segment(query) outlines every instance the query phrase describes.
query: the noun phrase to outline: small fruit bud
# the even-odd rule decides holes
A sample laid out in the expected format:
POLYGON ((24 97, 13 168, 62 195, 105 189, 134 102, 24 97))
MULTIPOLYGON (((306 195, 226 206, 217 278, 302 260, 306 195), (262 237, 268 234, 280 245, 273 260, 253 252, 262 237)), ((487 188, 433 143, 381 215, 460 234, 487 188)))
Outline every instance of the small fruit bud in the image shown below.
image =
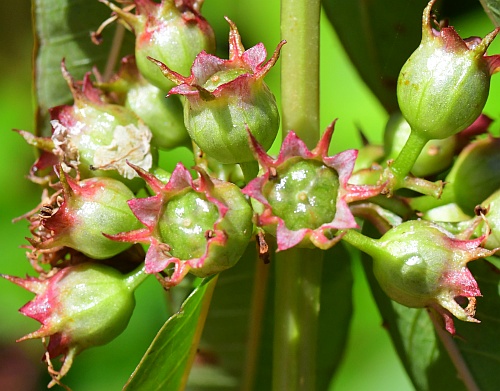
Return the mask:
POLYGON ((444 317, 446 329, 453 335, 455 330, 451 314, 463 321, 474 322, 480 322, 474 318, 475 310, 475 297, 481 296, 477 283, 466 265, 470 261, 492 255, 494 252, 480 247, 481 243, 485 240, 485 236, 471 240, 462 240, 458 239, 441 227, 433 223, 423 220, 405 222, 390 230, 379 239, 373 241, 374 245, 366 251, 373 257, 373 268, 375 276, 382 288, 390 298, 405 306, 418 308, 431 307, 444 317), (456 299, 461 297, 468 300, 468 306, 464 308, 457 303, 456 299))
POLYGON ((116 233, 140 227, 139 223, 128 207, 127 201, 134 198, 133 193, 122 182, 109 178, 91 178, 77 182, 60 170, 60 178, 63 189, 62 198, 57 192, 51 203, 43 206, 36 222, 32 222, 32 231, 35 237, 31 242, 35 249, 56 251, 61 247, 70 247, 94 259, 104 259, 114 256, 131 246, 127 243, 119 243, 106 238, 103 233, 116 233))
POLYGON ((271 147, 279 128, 279 113, 274 96, 262 79, 277 61, 280 49, 284 41, 279 44, 271 59, 264 64, 267 54, 263 44, 259 44, 245 51, 237 29, 233 22, 227 19, 230 25, 229 50, 229 60, 224 60, 203 52, 197 56, 191 69, 191 76, 187 77, 182 76, 157 59, 151 58, 154 63, 158 65, 166 77, 176 82, 178 86, 170 90, 169 94, 180 94, 186 98, 184 105, 185 124, 191 138, 202 150, 213 158, 224 164, 251 162, 254 158, 248 142, 247 127, 266 151, 271 147))
POLYGON ((279 251, 299 245, 308 247, 312 245, 322 249, 330 248, 342 237, 336 234, 337 230, 357 227, 357 225, 347 203, 369 198, 381 193, 383 186, 356 185, 348 184, 357 154, 356 150, 348 150, 334 156, 327 156, 329 146, 333 131, 333 123, 325 132, 315 149, 310 151, 301 139, 297 137, 293 131, 289 132, 283 143, 278 159, 273 160, 250 134, 251 143, 255 151, 256 158, 264 168, 264 174, 251 181, 242 191, 260 203, 261 207, 255 206, 258 211, 258 225, 276 235, 279 251))
POLYGON ((122 181, 135 190, 140 189, 143 183, 137 176, 134 170, 127 165, 127 161, 137 165, 146 170, 152 169, 156 155, 156 151, 151 145, 152 134, 149 128, 130 110, 122 106, 108 103, 103 100, 102 92, 94 87, 90 79, 90 74, 86 74, 81 86, 76 82, 68 72, 63 61, 61 65, 63 75, 68 83, 74 99, 74 104, 55 107, 50 109, 52 130, 51 138, 30 136, 26 132, 20 133, 28 142, 44 149, 43 159, 34 164, 39 170, 59 162, 78 171, 81 178, 100 176, 111 177, 122 181))
POLYGON ((420 45, 404 65, 399 76, 397 92, 401 111, 414 132, 427 140, 434 139, 444 139, 468 127, 480 115, 488 96, 491 75, 498 70, 500 63, 500 56, 485 56, 486 50, 500 30, 496 29, 482 40, 476 37, 463 40, 453 27, 444 27, 437 31, 431 27, 432 18, 431 13, 435 0, 431 0, 424 11, 422 25, 422 40, 420 45))
POLYGON ((55 154, 65 154, 76 149, 79 161, 78 169, 83 177, 94 176, 113 176, 117 179, 133 179, 136 175, 125 162, 129 161, 147 170, 153 166, 153 157, 150 144, 152 136, 151 132, 137 116, 131 111, 122 106, 106 103, 101 98, 101 92, 92 85, 89 74, 85 75, 82 88, 78 86, 66 69, 63 62, 62 70, 74 97, 74 104, 70 106, 62 106, 51 109, 53 132, 52 139, 56 147, 55 154))
POLYGON ((215 40, 214 33, 208 22, 198 13, 204 0, 163 0, 159 3, 151 0, 133 0, 136 11, 135 15, 120 8, 105 0, 100 0, 113 10, 134 32, 136 36, 135 47, 135 53, 139 70, 148 81, 164 92, 170 90, 175 84, 164 77, 159 69, 146 58, 151 57, 163 62, 170 68, 182 74, 187 74, 196 56, 202 51, 215 52, 215 40))
POLYGON ((136 217, 146 226, 142 229, 105 236, 117 241, 150 244, 145 260, 147 273, 172 272, 164 281, 165 286, 177 285, 189 271, 199 277, 205 277, 222 271, 233 266, 241 257, 252 234, 252 211, 248 202, 236 185, 210 178, 198 167, 199 179, 193 181, 189 172, 180 162, 170 177, 169 183, 165 184, 152 175, 134 166, 156 195, 151 197, 131 200, 129 205, 136 217), (170 264, 174 264, 174 271, 167 269, 170 264))
POLYGON ((449 188, 448 191, 453 194, 453 201, 458 204, 463 211, 467 214, 472 215, 475 207, 488 197, 500 187, 500 177, 498 174, 498 168, 500 165, 500 138, 489 137, 477 140, 471 143, 461 151, 446 179, 449 188))
POLYGON ((35 298, 20 309, 21 313, 40 322, 42 325, 37 331, 30 333, 18 340, 19 341, 35 338, 50 338, 47 348, 47 353, 44 358, 49 366, 49 372, 53 379, 49 387, 60 383, 60 379, 69 371, 75 356, 86 348, 106 344, 115 338, 126 328, 135 306, 133 291, 145 277, 143 270, 124 276, 113 268, 95 263, 86 263, 61 269, 42 278, 29 277, 25 279, 4 275, 0 276, 36 294, 35 298), (63 354, 63 364, 58 372, 52 366, 51 359, 63 354))
POLYGON ((99 83, 100 88, 118 95, 124 106, 133 111, 149 128, 153 134, 152 144, 161 149, 168 150, 184 145, 191 146, 191 140, 187 132, 184 122, 183 108, 178 96, 173 96, 165 97, 165 93, 147 81, 141 74, 137 68, 134 56, 128 56, 122 59, 121 66, 117 74, 107 83, 99 83))

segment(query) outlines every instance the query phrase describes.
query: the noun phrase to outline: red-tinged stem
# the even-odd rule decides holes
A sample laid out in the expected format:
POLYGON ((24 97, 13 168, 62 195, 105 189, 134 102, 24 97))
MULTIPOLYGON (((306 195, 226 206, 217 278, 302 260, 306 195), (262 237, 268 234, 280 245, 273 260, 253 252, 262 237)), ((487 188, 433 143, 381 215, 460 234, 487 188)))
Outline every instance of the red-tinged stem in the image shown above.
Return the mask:
POLYGON ((469 368, 457 346, 450 333, 445 330, 438 320, 434 313, 429 313, 430 319, 432 320, 436 333, 449 355, 451 360, 457 371, 459 377, 464 383, 468 391, 478 391, 480 390, 469 368))

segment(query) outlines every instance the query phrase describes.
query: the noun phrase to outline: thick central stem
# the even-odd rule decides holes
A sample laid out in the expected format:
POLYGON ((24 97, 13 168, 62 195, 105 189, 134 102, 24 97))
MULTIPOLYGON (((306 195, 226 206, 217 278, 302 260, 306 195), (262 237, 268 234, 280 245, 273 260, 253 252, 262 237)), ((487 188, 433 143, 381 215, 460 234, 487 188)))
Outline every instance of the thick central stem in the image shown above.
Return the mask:
POLYGON ((282 49, 281 60, 281 89, 283 133, 283 138, 289 130, 293 130, 306 144, 311 149, 315 147, 319 139, 319 33, 320 11, 320 0, 281 0, 281 37, 288 42, 282 49))
MULTIPOLYGON (((316 356, 321 274, 323 254, 320 250, 292 249, 277 253, 276 258, 275 318, 273 355, 273 391, 315 390, 316 386, 316 356)), ((281 35, 287 42, 283 49, 281 61, 283 136, 292 129, 312 150, 319 140, 319 38, 320 0, 281 0, 281 35)))

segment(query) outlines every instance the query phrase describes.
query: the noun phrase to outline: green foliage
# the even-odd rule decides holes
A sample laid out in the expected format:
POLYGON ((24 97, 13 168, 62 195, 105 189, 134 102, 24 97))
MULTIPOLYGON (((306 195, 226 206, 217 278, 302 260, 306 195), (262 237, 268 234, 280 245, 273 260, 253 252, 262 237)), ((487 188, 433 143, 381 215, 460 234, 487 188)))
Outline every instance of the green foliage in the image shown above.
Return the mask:
MULTIPOLYGON (((105 72, 113 42, 113 38, 116 26, 105 31, 102 45, 96 46, 90 39, 92 32, 96 31, 100 24, 110 16, 109 8, 97 1, 67 0, 58 1, 48 0, 33 0, 36 44, 35 77, 35 89, 38 108, 37 129, 38 134, 48 134, 48 108, 71 102, 71 96, 61 72, 61 60, 65 57, 69 72, 79 81, 85 73, 90 71, 92 66, 96 66, 101 72, 105 72)), ((131 52, 125 48, 133 48, 133 40, 128 40, 124 47, 124 52, 131 52)), ((121 58, 117 52, 115 61, 121 58)))
POLYGON ((500 1, 496 0, 479 0, 483 7, 486 13, 490 19, 495 25, 495 26, 499 26, 500 24, 500 1))
MULTIPOLYGON (((188 390, 268 390, 272 378, 276 301, 274 256, 270 265, 263 264, 252 241, 239 263, 216 278, 206 278, 193 291, 191 285, 174 288, 167 296, 171 304, 170 317, 160 330, 124 389, 129 390, 176 390, 182 388, 203 323, 203 313, 207 309, 212 289, 214 294, 195 363, 188 382, 188 390)), ((323 109, 321 123, 329 123, 337 114, 341 119, 337 132, 335 150, 354 146, 358 141, 353 122, 359 121, 370 139, 381 139, 382 118, 379 102, 388 113, 397 111, 396 82, 400 68, 421 39, 421 16, 426 0, 352 2, 345 0, 323 0, 324 9, 354 66, 346 65, 338 43, 332 36, 325 18, 322 22, 322 95, 323 109), (378 100, 359 87, 356 70, 378 100)), ((363 263, 373 296, 395 348, 415 388, 421 390, 466 389, 461 379, 467 379, 481 390, 494 390, 498 382, 498 335, 499 277, 488 262, 474 262, 471 267, 485 298, 478 299, 477 318, 483 322, 479 325, 456 322, 457 337, 437 332, 426 310, 407 308, 391 301, 380 289, 371 272, 371 261, 365 257, 363 263)), ((105 30, 103 45, 95 46, 89 40, 90 35, 111 13, 99 1, 57 0, 33 0, 37 54, 34 65, 37 114, 36 132, 48 135, 47 108, 69 102, 71 96, 60 71, 60 61, 64 56, 70 72, 79 80, 95 64, 102 73, 108 72, 120 55, 110 62, 110 51, 116 32, 116 25, 105 30)), ((352 346, 346 346, 349 332, 354 332, 350 321, 372 304, 367 299, 353 311, 353 280, 360 281, 360 275, 351 271, 352 261, 358 259, 355 251, 347 252, 342 244, 325 252, 320 282, 321 290, 317 341, 308 341, 315 345, 317 368, 316 382, 318 390, 326 390, 332 381, 346 373, 366 378, 365 389, 374 389, 380 384, 389 389, 402 388, 391 383, 401 371, 396 367, 388 367, 377 358, 368 366, 376 373, 377 364, 385 366, 381 383, 374 382, 371 372, 359 371, 368 355, 363 345, 350 369, 339 367, 345 354, 349 357, 356 348, 358 334, 352 337, 352 346)), ((166 319, 159 288, 151 288, 138 298, 138 305, 156 302, 149 311, 143 310, 132 319, 130 330, 106 349, 82 355, 82 364, 76 364, 75 373, 68 376, 68 382, 78 390, 107 388, 114 389, 122 385, 154 331, 166 319), (87 373, 94 365, 104 380, 93 383, 87 373), (100 355, 109 359, 109 370, 106 361, 99 361, 100 355)), ((226 44, 227 27, 221 16, 226 14, 239 25, 246 48, 263 39, 268 49, 278 42, 276 22, 278 6, 265 1, 242 2, 237 5, 229 0, 213 0, 205 5, 208 17, 221 20, 213 25, 220 45, 226 44), (252 26, 254 18, 259 18, 258 26, 252 26)), ((37 202, 32 185, 14 185, 13 209, 5 209, 9 218, 24 212, 28 201, 33 207, 37 202)), ((5 334, 11 339, 18 337, 18 323, 27 330, 28 326, 11 316, 12 302, 6 300, 8 324, 5 334)), ((20 166, 0 172, 2 180, 12 183, 29 169, 24 160, 20 166)), ((491 0, 480 0, 492 21, 500 25, 500 2, 491 0)), ((5 166, 18 157, 10 151, 18 148, 13 136, 9 136, 0 156, 5 166)), ((164 153, 163 169, 173 166, 183 155, 177 151, 164 153)), ((364 330, 371 342, 376 329, 380 330, 378 318, 374 317, 364 330)), ((127 31, 121 48, 124 54, 133 51, 132 36, 127 31)), ((4 246, 8 259, 22 258, 22 251, 11 251, 12 245, 6 241, 4 246)), ((269 84, 280 103, 277 85, 277 73, 271 70, 269 84)), ((24 270, 17 266, 2 264, 2 272, 21 274, 24 270)), ((17 225, 15 242, 19 244, 26 234, 17 225)), ((10 288, 0 286, 2 297, 11 297, 10 288)), ((18 119, 6 126, 30 127, 18 119)), ((16 306, 25 299, 15 298, 16 306)))
POLYGON ((347 53, 360 75, 367 85, 377 97, 388 112, 398 111, 398 106, 395 92, 399 73, 401 68, 411 54, 418 47, 421 37, 420 22, 423 8, 427 5, 427 0, 406 1, 394 0, 389 1, 381 0, 365 2, 361 1, 339 0, 323 0, 323 5, 330 21, 333 25, 347 53))
POLYGON ((153 391, 158 390, 176 390, 181 389, 186 373, 189 369, 189 361, 195 353, 196 345, 194 339, 204 325, 198 323, 203 311, 207 311, 210 299, 217 279, 210 277, 203 280, 184 302, 178 312, 171 316, 160 330, 146 353, 124 388, 126 391, 143 390, 153 391))

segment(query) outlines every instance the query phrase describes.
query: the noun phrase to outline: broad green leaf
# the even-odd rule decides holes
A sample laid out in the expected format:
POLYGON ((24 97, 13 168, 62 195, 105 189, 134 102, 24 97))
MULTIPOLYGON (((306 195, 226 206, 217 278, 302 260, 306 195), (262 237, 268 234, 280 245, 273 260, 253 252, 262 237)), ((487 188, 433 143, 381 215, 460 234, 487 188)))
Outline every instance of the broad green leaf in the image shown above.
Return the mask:
MULTIPOLYGON (((106 29, 103 36, 104 40, 102 44, 97 46, 91 42, 91 33, 96 30, 103 21, 110 17, 111 12, 105 5, 95 0, 32 0, 36 43, 34 76, 37 105, 37 132, 48 134, 48 109, 55 106, 71 102, 71 96, 67 85, 61 74, 61 61, 64 57, 69 71, 76 79, 81 79, 85 73, 91 71, 95 65, 102 73, 108 60, 117 24, 106 29)), ((129 53, 133 53, 133 46, 130 34, 127 38, 126 46, 129 53)))
MULTIPOLYGON (((453 365, 446 350, 434 331, 434 327, 426 310, 405 307, 389 299, 387 295, 382 291, 372 272, 372 259, 362 253, 363 265, 374 297, 382 317, 384 325, 388 331, 398 354, 416 390, 422 391, 441 390, 452 390, 456 391, 465 390, 464 384, 459 380, 456 369, 453 365)), ((370 234, 375 231, 363 229, 370 234)), ((457 320, 455 324, 463 322, 457 320)))
POLYGON ((482 5, 486 13, 495 26, 500 26, 500 0, 479 0, 482 5))
POLYGON ((198 330, 199 322, 203 320, 217 279, 210 277, 203 280, 199 286, 195 289, 185 301, 178 312, 168 319, 158 333, 124 388, 127 391, 141 391, 170 390, 175 391, 180 389, 192 349, 195 348, 193 341, 198 330))
MULTIPOLYGON (((261 271, 267 267, 269 274, 267 283, 260 284, 265 273, 260 273, 258 291, 265 291, 264 313, 261 328, 262 335, 259 344, 249 343, 249 332, 256 327, 254 320, 257 315, 250 311, 254 286, 257 262, 254 245, 251 242, 244 256, 235 267, 221 274, 214 295, 200 345, 201 360, 194 365, 189 384, 189 391, 216 390, 269 390, 272 379, 272 358, 274 310, 274 265, 261 265, 261 271), (257 365, 254 376, 248 379, 250 369, 247 365, 252 354, 257 354, 257 365)), ((345 347, 352 311, 352 275, 349 255, 343 245, 338 245, 325 253, 322 278, 317 361, 318 369, 317 378, 318 390, 326 390, 341 360, 345 347)))
MULTIPOLYGON (((396 94, 397 79, 401 68, 407 59, 418 46, 421 38, 421 22, 423 10, 427 4, 427 0, 374 0, 368 1, 354 0, 323 0, 323 5, 326 13, 353 64, 357 69, 361 77, 389 113, 398 109, 396 94)), ((331 64, 331 71, 335 73, 335 63, 331 64)))

